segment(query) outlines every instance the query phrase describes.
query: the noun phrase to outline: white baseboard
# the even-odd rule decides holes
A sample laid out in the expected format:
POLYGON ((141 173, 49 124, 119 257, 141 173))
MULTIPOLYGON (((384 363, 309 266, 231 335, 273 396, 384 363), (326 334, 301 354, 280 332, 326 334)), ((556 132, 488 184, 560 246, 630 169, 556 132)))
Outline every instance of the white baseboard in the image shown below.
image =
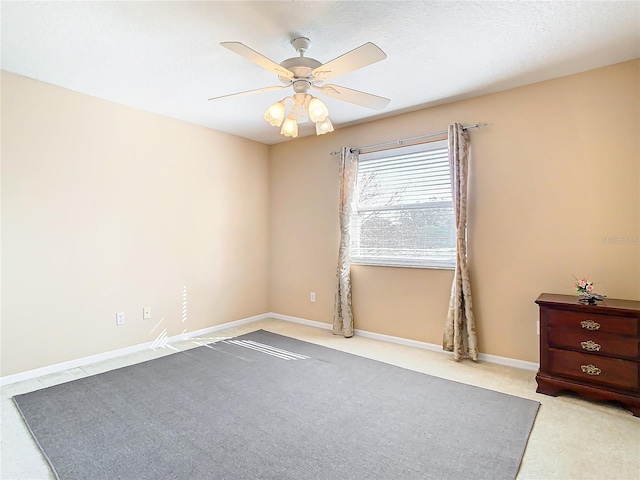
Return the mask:
MULTIPOLYGON (((14 383, 53 373, 57 373, 68 369, 80 367, 85 365, 134 353, 155 347, 157 343, 152 341, 123 348, 31 370, 11 375, 0 377, 0 387, 14 383)), ((204 336, 214 332, 270 318, 281 320, 327 330, 332 330, 332 325, 327 323, 315 321, 303 318, 270 312, 205 328, 195 331, 184 333, 167 338, 163 345, 185 340, 189 338, 204 336)), ((365 330, 355 329, 354 334, 363 337, 452 355, 442 350, 442 346, 425 342, 371 332, 365 330)), ((487 354, 479 353, 479 360, 527 370, 537 371, 539 367, 537 363, 487 354)))
MULTIPOLYGON (((377 333, 359 329, 354 329, 354 334, 363 337, 432 351, 449 355, 454 355, 450 352, 444 351, 441 345, 377 333)), ((534 371, 539 370, 539 364, 522 360, 482 353, 479 353, 479 360, 511 367, 534 371)), ((272 318, 313 327, 328 330, 332 330, 332 324, 307 319, 298 317, 271 312, 266 314, 256 317, 256 321, 266 318, 272 318)), ((228 324, 223 328, 228 328, 235 325, 228 324)))
POLYGON ((479 353, 479 360, 502 365, 533 371, 538 371, 539 367, 539 363, 532 362, 506 357, 497 356, 489 354, 479 353))
MULTIPOLYGON (((158 346, 155 341, 152 341, 98 354, 93 355, 34 369, 11 375, 0 377, 0 387, 21 381, 27 380, 49 374, 61 372, 72 368, 76 368, 93 363, 110 359, 150 349, 158 346)), ((182 341, 191 338, 204 336, 214 332, 270 318, 270 314, 263 314, 254 316, 209 327, 191 332, 187 332, 166 338, 163 345, 182 341)))
MULTIPOLYGON (((363 337, 427 350, 453 355, 451 352, 444 351, 440 345, 393 336, 358 329, 354 329, 354 334, 363 337)), ((480 353, 479 360, 488 362, 533 371, 538 371, 539 364, 522 360, 488 354, 480 353)), ((314 327, 332 330, 332 325, 327 323, 310 320, 302 318, 274 313, 268 313, 269 317, 282 320, 314 327)))
MULTIPOLYGON (((355 329, 354 332, 357 335, 378 340, 429 350, 450 355, 454 353, 443 350, 442 345, 433 344, 425 342, 371 332, 355 329)), ((511 358, 479 353, 478 360, 527 370, 538 371, 539 364, 511 358)))
POLYGON ((271 312, 267 314, 269 318, 272 318, 305 325, 323 329, 332 330, 332 324, 316 321, 306 319, 298 317, 286 315, 271 312))

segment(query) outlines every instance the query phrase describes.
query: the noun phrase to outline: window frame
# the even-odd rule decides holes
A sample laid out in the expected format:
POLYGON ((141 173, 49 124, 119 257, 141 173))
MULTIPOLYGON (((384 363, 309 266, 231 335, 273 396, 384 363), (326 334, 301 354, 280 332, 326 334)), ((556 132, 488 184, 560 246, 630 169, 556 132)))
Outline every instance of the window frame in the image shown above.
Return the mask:
MULTIPOLYGON (((456 254, 455 235, 445 258, 430 257, 426 256, 422 257, 406 258, 390 256, 377 256, 357 255, 353 253, 358 251, 359 234, 358 221, 361 212, 403 211, 417 209, 451 207, 455 230, 455 215, 452 186, 450 181, 448 186, 451 190, 451 201, 440 201, 416 203, 407 205, 387 205, 379 207, 368 207, 358 208, 358 197, 360 190, 358 185, 360 161, 359 160, 354 191, 354 196, 350 227, 351 237, 350 245, 352 250, 351 264, 356 265, 430 269, 447 270, 455 270, 456 254)), ((360 155, 363 161, 383 159, 388 157, 414 153, 424 152, 446 148, 448 153, 448 140, 441 140, 391 148, 376 152, 364 153, 360 155)), ((449 165, 448 154, 447 155, 447 166, 449 165)))

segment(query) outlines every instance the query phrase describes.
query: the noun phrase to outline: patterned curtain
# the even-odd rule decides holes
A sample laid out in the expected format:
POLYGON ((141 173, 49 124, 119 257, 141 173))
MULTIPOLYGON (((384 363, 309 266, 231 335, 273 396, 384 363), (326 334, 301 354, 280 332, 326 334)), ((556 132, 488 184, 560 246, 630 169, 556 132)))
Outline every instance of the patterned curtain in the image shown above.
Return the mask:
POLYGON ((339 217, 341 234, 337 267, 337 278, 334 308, 333 333, 347 337, 353 336, 353 318, 351 300, 351 284, 350 269, 351 261, 350 228, 351 215, 356 181, 358 158, 358 152, 348 147, 344 147, 341 152, 340 163, 340 204, 339 217))
POLYGON ((469 141, 469 134, 463 129, 462 125, 456 123, 448 127, 449 158, 454 205, 457 237, 456 265, 443 341, 443 349, 454 353, 454 359, 470 358, 476 362, 478 355, 475 321, 472 309, 472 300, 467 259, 467 242, 466 238, 467 220, 467 200, 469 141))

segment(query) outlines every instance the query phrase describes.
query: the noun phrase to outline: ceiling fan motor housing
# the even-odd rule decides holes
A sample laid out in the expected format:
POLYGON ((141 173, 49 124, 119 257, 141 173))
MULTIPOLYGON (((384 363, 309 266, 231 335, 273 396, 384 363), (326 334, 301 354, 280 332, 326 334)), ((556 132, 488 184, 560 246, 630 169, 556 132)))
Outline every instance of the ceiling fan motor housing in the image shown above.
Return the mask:
MULTIPOLYGON (((281 66, 293 72, 296 79, 306 79, 313 81, 312 71, 316 68, 322 65, 322 63, 312 58, 306 57, 295 57, 287 59, 280 63, 281 66)), ((291 80, 285 77, 279 76, 279 78, 283 83, 288 84, 291 80)))
POLYGON ((311 86, 311 82, 307 80, 295 80, 292 84, 295 93, 306 93, 310 90, 311 86))
MULTIPOLYGON (((297 52, 301 56, 287 59, 280 63, 280 65, 294 73, 294 90, 298 93, 304 93, 309 89, 302 90, 302 84, 299 85, 300 90, 296 90, 295 80, 300 79, 305 79, 313 83, 313 78, 312 71, 316 68, 322 65, 322 63, 312 58, 304 57, 304 54, 308 49, 311 43, 308 37, 296 37, 290 43, 297 52)), ((279 79, 286 84, 292 82, 288 78, 279 76, 279 79)))

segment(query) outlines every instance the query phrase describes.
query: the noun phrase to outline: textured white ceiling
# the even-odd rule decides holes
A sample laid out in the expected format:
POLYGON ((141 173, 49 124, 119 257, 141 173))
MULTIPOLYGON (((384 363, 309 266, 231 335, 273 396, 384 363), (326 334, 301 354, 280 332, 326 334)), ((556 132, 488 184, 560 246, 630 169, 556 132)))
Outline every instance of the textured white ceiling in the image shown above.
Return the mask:
MULTIPOLYGON (((388 107, 381 112, 323 97, 336 128, 398 113, 580 72, 640 57, 640 1, 428 1, 406 2, 385 1, 211 2, 2 2, 1 7, 1 69, 91 95, 271 144, 287 140, 261 118, 266 107, 290 93, 289 89, 208 103, 210 97, 279 84, 275 75, 218 45, 223 41, 240 41, 278 63, 297 54, 288 42, 296 36, 307 36, 312 42, 307 55, 324 63, 368 41, 377 44, 389 58, 330 82, 392 99, 388 107)), ((315 133, 311 124, 301 127, 300 137, 315 133)))

